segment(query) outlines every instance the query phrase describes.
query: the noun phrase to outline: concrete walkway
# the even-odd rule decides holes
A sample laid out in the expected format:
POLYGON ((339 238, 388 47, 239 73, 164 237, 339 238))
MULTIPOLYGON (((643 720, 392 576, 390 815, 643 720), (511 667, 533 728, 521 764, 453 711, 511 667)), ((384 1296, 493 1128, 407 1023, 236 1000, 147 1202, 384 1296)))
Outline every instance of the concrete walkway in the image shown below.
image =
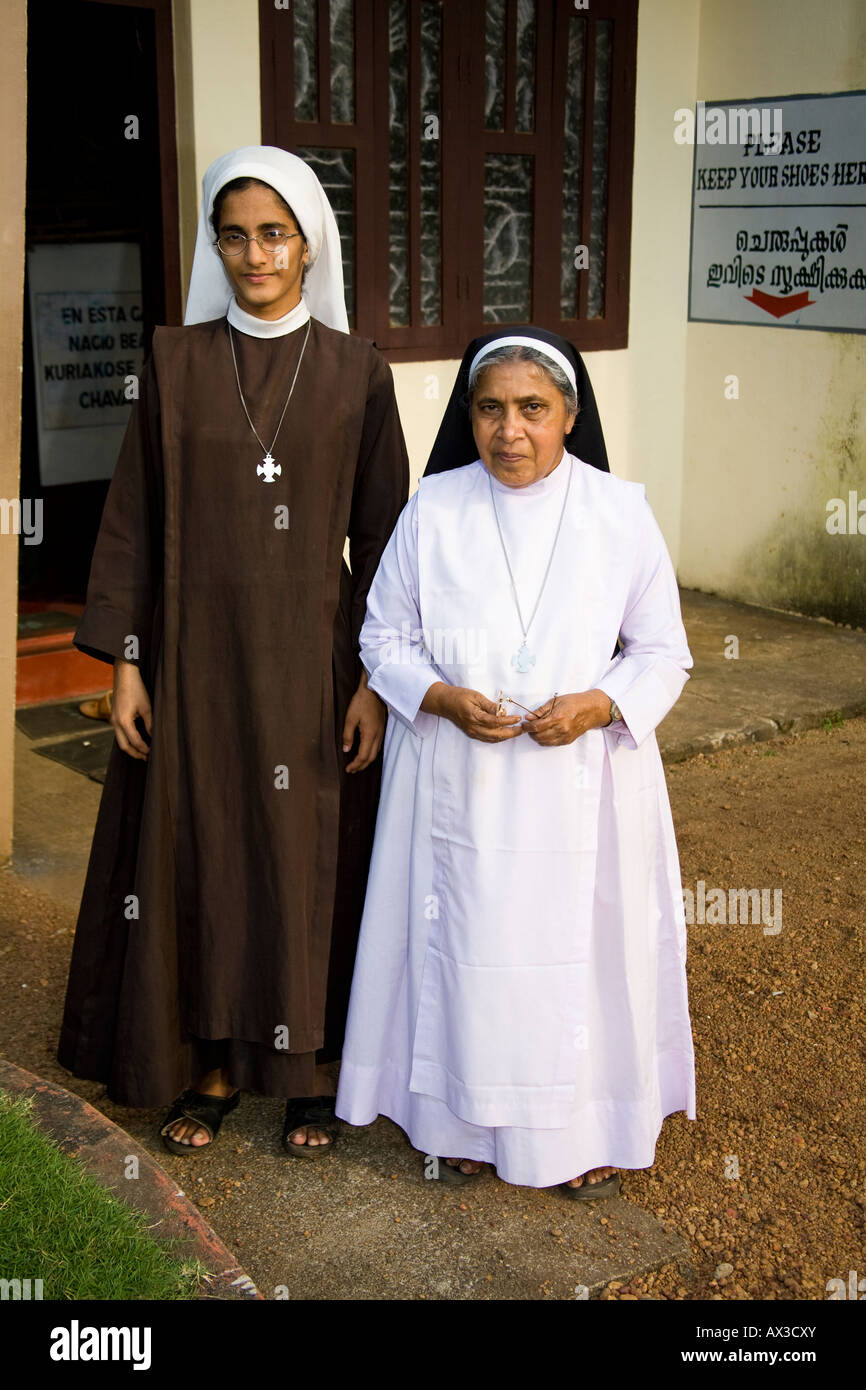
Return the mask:
MULTIPOLYGON (((338 1153, 321 1162, 288 1161, 279 1146, 282 1103, 250 1094, 226 1123, 213 1150, 188 1159, 169 1156, 154 1135, 163 1112, 130 1111, 107 1102, 102 1086, 68 1077, 54 1060, 68 954, 101 787, 82 776, 33 753, 31 742, 19 732, 16 748, 16 844, 13 864, 0 873, 0 978, 18 970, 23 982, 41 974, 40 991, 10 987, 4 1031, 8 1059, 73 1090, 96 1106, 150 1152, 207 1217, 267 1298, 581 1298, 644 1271, 676 1263, 687 1282, 691 1252, 684 1238, 628 1199, 628 1174, 623 1196, 604 1203, 568 1203, 555 1192, 508 1188, 488 1172, 475 1184, 454 1188, 423 1180, 421 1160, 395 1126, 382 1118, 366 1130, 345 1130, 338 1153), (15 962, 4 956, 5 938, 17 941, 15 962)), ((866 634, 686 592, 682 608, 696 667, 679 703, 659 731, 665 760, 671 762, 740 741, 762 739, 866 711, 866 634)), ((677 1115, 667 1125, 688 1123, 677 1115)))
POLYGON ((727 601, 693 591, 682 592, 683 617, 695 665, 681 697, 657 733, 664 760, 668 763, 737 743, 770 739, 777 735, 821 726, 827 718, 849 718, 866 713, 866 634, 812 619, 727 601))

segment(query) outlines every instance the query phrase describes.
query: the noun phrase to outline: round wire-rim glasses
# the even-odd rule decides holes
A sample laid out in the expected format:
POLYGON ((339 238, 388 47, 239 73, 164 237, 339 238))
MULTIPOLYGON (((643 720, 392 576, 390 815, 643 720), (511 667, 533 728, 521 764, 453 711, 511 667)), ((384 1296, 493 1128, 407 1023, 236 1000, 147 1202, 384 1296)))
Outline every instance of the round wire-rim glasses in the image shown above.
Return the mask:
POLYGON ((245 252, 250 241, 255 241, 261 250, 270 254, 275 255, 286 246, 289 239, 303 235, 299 232, 287 233, 274 229, 261 235, 247 237, 239 233, 231 233, 221 236, 215 243, 221 254, 228 256, 235 256, 245 252), (230 242, 232 246, 225 246, 226 242, 230 242))

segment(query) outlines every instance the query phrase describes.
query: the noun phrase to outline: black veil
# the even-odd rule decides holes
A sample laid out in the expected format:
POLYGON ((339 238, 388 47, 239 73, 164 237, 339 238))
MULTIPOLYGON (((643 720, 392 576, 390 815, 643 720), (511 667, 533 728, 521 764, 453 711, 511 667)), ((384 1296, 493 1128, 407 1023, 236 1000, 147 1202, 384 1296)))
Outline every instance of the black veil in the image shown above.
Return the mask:
POLYGON ((544 329, 532 326, 521 326, 515 329, 498 329, 474 339, 466 350, 425 470, 425 476, 470 464, 479 457, 472 432, 469 411, 464 402, 468 390, 469 370, 473 359, 481 348, 496 339, 512 335, 533 338, 555 347, 572 362, 575 372, 578 401, 578 414, 574 427, 565 440, 565 450, 601 471, 610 471, 601 424, 589 376, 579 353, 568 341, 544 329))

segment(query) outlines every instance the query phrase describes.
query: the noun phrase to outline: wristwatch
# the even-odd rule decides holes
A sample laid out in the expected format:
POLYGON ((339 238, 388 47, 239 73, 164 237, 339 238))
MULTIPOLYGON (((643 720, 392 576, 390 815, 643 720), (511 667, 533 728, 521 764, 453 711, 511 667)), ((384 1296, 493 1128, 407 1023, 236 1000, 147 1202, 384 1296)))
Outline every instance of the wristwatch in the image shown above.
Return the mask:
POLYGON ((610 706, 610 723, 617 721, 622 721, 622 714, 615 702, 611 699, 610 706))

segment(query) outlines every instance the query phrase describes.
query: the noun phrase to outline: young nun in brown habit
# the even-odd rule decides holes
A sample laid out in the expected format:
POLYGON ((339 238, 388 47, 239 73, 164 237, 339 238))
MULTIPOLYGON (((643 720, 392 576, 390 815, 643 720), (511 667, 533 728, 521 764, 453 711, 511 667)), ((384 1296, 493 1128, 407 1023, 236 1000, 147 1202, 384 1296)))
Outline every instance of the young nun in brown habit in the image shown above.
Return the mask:
POLYGON ((389 367, 370 342, 348 335, 338 231, 325 191, 304 161, 275 147, 247 147, 218 159, 206 172, 185 327, 157 329, 104 510, 76 646, 115 666, 113 746, 80 910, 58 1057, 75 1076, 104 1081, 111 1099, 133 1107, 172 1106, 160 1132, 173 1152, 189 1153, 211 1141, 244 1089, 288 1099, 282 1143, 297 1156, 322 1156, 337 1142, 332 1083, 324 1064, 339 1056, 377 803, 386 708, 368 688, 357 650, 369 584, 408 494, 408 466, 389 367), (351 572, 342 558, 349 536, 351 572))

